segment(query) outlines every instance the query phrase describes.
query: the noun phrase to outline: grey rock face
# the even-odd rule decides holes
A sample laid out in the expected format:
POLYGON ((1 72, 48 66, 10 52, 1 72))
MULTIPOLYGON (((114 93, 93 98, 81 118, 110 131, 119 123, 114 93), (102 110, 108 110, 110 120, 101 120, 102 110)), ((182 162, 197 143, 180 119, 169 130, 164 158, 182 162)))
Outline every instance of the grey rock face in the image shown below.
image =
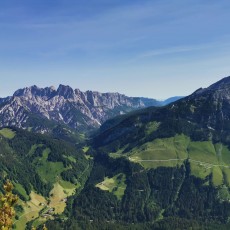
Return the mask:
MULTIPOLYGON (((11 97, 0 99, 0 126, 16 126, 22 128, 29 128, 31 125, 31 119, 43 119, 65 124, 66 125, 77 130, 86 131, 100 126, 106 120, 117 115, 126 113, 133 110, 150 106, 158 106, 159 102, 153 99, 130 97, 117 93, 102 93, 90 91, 82 92, 78 89, 73 89, 69 86, 59 85, 58 90, 53 87, 39 88, 36 85, 17 90, 11 97)), ((41 132, 48 132, 49 128, 45 127, 42 123, 39 127, 41 132)), ((38 131, 38 126, 34 128, 38 131)))

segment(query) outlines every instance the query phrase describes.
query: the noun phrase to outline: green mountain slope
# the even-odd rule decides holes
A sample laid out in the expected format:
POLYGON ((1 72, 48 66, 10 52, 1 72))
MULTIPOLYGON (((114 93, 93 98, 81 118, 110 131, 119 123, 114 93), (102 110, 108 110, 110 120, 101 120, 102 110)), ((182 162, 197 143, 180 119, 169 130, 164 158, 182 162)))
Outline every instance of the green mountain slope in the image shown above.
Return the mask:
POLYGON ((18 194, 20 198, 20 202, 16 208, 17 214, 15 221, 15 225, 16 229, 25 229, 25 224, 31 221, 36 225, 40 224, 50 218, 55 214, 62 214, 66 206, 66 198, 78 191, 83 187, 91 168, 91 161, 85 157, 83 151, 78 149, 73 145, 67 142, 60 140, 55 140, 48 136, 33 133, 14 128, 4 128, 0 130, 0 172, 1 178, 0 182, 1 186, 6 179, 10 179, 14 185, 14 193, 18 194))

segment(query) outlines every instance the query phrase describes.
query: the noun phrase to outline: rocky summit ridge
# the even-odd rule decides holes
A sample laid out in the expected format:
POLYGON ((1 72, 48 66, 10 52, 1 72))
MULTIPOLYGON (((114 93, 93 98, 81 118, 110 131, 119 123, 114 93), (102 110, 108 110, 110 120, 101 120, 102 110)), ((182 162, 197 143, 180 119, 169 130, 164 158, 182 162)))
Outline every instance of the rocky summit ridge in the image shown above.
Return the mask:
POLYGON ((123 114, 136 109, 144 108, 150 106, 159 106, 163 103, 153 99, 138 97, 130 97, 117 93, 102 93, 91 91, 82 92, 78 89, 74 89, 69 86, 67 86, 60 84, 56 90, 53 86, 50 87, 40 88, 35 85, 18 90, 10 97, 0 99, 0 126, 15 126, 27 129, 32 127, 35 131, 43 132, 49 132, 50 128, 45 125, 48 121, 56 122, 67 125, 69 127, 79 131, 88 131, 99 126, 108 119, 117 115, 123 114))

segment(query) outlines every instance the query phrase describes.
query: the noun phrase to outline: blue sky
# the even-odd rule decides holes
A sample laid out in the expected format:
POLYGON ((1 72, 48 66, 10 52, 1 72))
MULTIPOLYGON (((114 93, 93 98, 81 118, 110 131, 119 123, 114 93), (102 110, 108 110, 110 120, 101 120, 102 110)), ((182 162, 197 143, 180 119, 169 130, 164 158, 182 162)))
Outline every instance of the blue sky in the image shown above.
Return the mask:
POLYGON ((212 83, 230 74, 230 32, 229 28, 230 16, 230 1, 224 0, 97 0, 0 0, 0 97, 10 95, 19 88, 36 84, 41 87, 52 85, 56 86, 60 83, 84 90, 90 89, 105 92, 112 92, 117 91, 132 96, 143 96, 161 99, 176 95, 188 95, 200 87, 206 87, 212 83))

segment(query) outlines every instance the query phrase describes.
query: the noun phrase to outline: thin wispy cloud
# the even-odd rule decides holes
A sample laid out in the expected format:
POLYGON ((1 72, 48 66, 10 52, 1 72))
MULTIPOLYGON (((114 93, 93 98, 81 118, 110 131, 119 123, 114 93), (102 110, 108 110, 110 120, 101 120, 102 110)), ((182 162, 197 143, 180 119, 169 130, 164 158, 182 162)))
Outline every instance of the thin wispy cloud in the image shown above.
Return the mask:
POLYGON ((190 46, 192 47, 187 46, 189 47, 172 47, 164 49, 153 50, 146 52, 142 54, 137 57, 138 59, 151 57, 164 55, 169 54, 173 54, 185 52, 189 52, 191 51, 203 49, 204 48, 200 46, 198 47, 190 46))
POLYGON ((177 54, 182 53, 186 53, 200 51, 220 49, 230 49, 230 42, 228 42, 220 40, 221 41, 216 42, 206 43, 202 43, 197 45, 183 46, 178 46, 165 48, 161 49, 151 50, 144 52, 140 54, 134 59, 133 60, 148 58, 165 55, 177 54))

